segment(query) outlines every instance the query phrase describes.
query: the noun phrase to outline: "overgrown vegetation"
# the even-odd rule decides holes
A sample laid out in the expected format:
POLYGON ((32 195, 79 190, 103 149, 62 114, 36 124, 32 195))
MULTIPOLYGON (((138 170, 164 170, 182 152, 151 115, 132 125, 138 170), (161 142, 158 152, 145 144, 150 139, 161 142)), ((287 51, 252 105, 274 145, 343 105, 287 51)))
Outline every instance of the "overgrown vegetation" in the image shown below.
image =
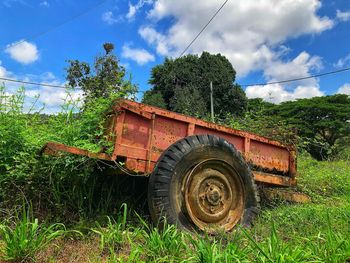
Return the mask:
MULTIPOLYGON (((39 155, 41 148, 47 141, 54 141, 96 152, 102 151, 110 153, 112 149, 105 126, 113 105, 118 99, 133 96, 136 88, 124 79, 125 72, 119 65, 110 45, 105 45, 105 54, 97 58, 95 65, 91 66, 83 62, 70 61, 68 80, 72 88, 78 86, 83 87, 86 96, 83 104, 73 99, 68 88, 66 98, 59 113, 47 115, 37 106, 35 98, 31 103, 26 99, 24 87, 11 95, 4 87, 0 87, 0 260, 10 261, 111 262, 319 262, 346 262, 350 260, 350 185, 349 130, 350 104, 348 96, 340 95, 301 100, 274 105, 258 99, 246 100, 238 86, 232 86, 232 74, 234 79, 234 70, 229 67, 223 57, 204 54, 199 58, 192 56, 179 63, 169 60, 165 66, 155 68, 153 74, 155 88, 144 97, 152 104, 199 117, 206 117, 208 109, 207 97, 194 106, 192 99, 199 100, 201 94, 195 83, 187 85, 185 80, 194 76, 181 73, 189 69, 182 65, 188 59, 195 64, 203 60, 205 66, 197 68, 198 72, 210 70, 212 63, 222 63, 227 66, 224 88, 235 88, 234 93, 217 101, 217 107, 232 99, 243 100, 237 106, 237 112, 231 112, 224 109, 216 116, 216 122, 236 128, 250 131, 297 146, 301 153, 298 163, 299 177, 298 190, 308 194, 313 199, 310 204, 267 203, 253 227, 248 229, 238 227, 233 233, 214 236, 184 232, 171 225, 165 225, 162 230, 149 222, 146 206, 147 179, 118 176, 108 173, 109 166, 99 161, 77 156, 61 154, 59 158, 39 155), (172 66, 179 76, 175 79, 176 90, 172 90, 171 75, 164 79, 159 73, 172 71, 172 66), (326 161, 318 161, 306 154, 305 149, 313 156, 326 161), (95 89, 95 84, 102 82, 104 87, 95 89), (162 88, 157 83, 170 82, 162 88), (73 232, 79 235, 66 235, 73 232)), ((198 79, 204 83, 209 79, 198 79)))
POLYGON ((156 66, 152 70, 149 82, 153 87, 144 94, 143 101, 144 103, 168 109, 177 112, 209 120, 210 110, 210 81, 214 85, 213 99, 215 122, 236 128, 246 130, 281 141, 287 144, 293 144, 299 148, 308 151, 315 159, 324 160, 342 155, 350 156, 347 150, 350 145, 350 99, 348 95, 341 94, 289 101, 278 104, 269 103, 260 99, 247 99, 244 91, 235 81, 236 72, 229 61, 220 54, 215 55, 204 52, 200 55, 189 55, 174 59, 165 59, 164 63, 156 66))
POLYGON ((97 152, 102 150, 109 151, 110 146, 106 139, 107 134, 105 130, 104 123, 113 101, 119 98, 119 94, 112 94, 107 98, 98 98, 85 104, 84 111, 80 112, 77 104, 72 101, 68 91, 66 100, 59 114, 48 116, 39 112, 30 111, 25 114, 25 92, 23 88, 13 95, 8 95, 4 88, 0 88, 1 107, 0 116, 0 204, 2 208, 13 208, 22 203, 24 199, 32 202, 34 212, 38 214, 44 213, 43 217, 51 217, 67 221, 78 220, 83 216, 93 215, 97 211, 103 214, 114 210, 118 187, 110 187, 116 185, 118 180, 116 177, 100 176, 105 167, 97 161, 75 156, 61 156, 61 158, 53 158, 45 156, 40 157, 39 152, 42 146, 49 141, 55 141, 97 152))
MULTIPOLYGON (((254 262, 347 262, 350 258, 350 228, 348 227, 350 214, 350 198, 349 194, 350 182, 348 175, 350 171, 349 163, 343 161, 331 162, 318 162, 304 155, 300 165, 300 189, 308 189, 309 194, 313 197, 313 202, 309 204, 297 204, 279 203, 265 208, 253 227, 249 229, 239 228, 234 232, 229 234, 221 234, 215 237, 208 236, 201 234, 192 234, 178 230, 175 226, 166 225, 162 231, 129 210, 129 216, 124 204, 115 220, 110 218, 103 224, 104 220, 87 230, 84 238, 78 237, 70 241, 67 237, 50 242, 51 246, 47 246, 39 252, 33 248, 31 256, 36 259, 54 259, 63 261, 80 256, 80 262, 92 261, 97 262, 105 260, 109 262, 254 262), (329 180, 329 176, 336 171, 337 181, 329 180), (72 250, 70 245, 73 241, 76 248, 72 250), (88 252, 81 257, 81 250, 88 252), (324 192, 324 183, 329 184, 324 192), (68 258, 66 249, 71 249, 68 258)), ((3 237, 2 246, 4 251, 10 243, 3 237)))
POLYGON ((209 116, 210 112, 210 82, 212 82, 215 90, 214 103, 216 114, 220 117, 225 116, 228 112, 235 116, 240 116, 244 114, 247 104, 247 99, 245 93, 241 87, 234 83, 236 73, 232 65, 226 57, 220 54, 214 55, 204 51, 200 56, 194 55, 188 55, 175 59, 165 59, 164 63, 156 66, 152 70, 149 82, 153 87, 145 93, 143 100, 144 103, 166 108, 170 110, 202 118, 209 116))
MULTIPOLYGON (((312 203, 301 205, 282 203, 271 204, 263 209, 253 228, 249 229, 238 228, 232 234, 222 234, 215 237, 182 232, 175 227, 166 225, 163 230, 151 225, 142 209, 132 205, 132 200, 145 204, 141 189, 146 186, 139 181, 131 183, 127 177, 102 175, 106 168, 102 164, 85 158, 63 155, 59 158, 51 157, 39 157, 37 153, 45 142, 52 140, 77 146, 97 152, 102 149, 108 151, 109 146, 105 139, 106 132, 103 125, 112 101, 120 97, 115 94, 107 98, 100 98, 86 104, 83 111, 79 111, 77 104, 73 103, 68 93, 60 114, 50 116, 31 110, 26 112, 26 106, 24 89, 19 90, 17 94, 9 96, 3 87, 1 91, 0 132, 0 191, 1 199, 0 256, 2 260, 33 261, 44 262, 57 260, 63 262, 73 260, 81 262, 93 261, 123 262, 345 262, 350 259, 350 230, 349 226, 350 210, 350 167, 349 160, 327 161, 319 162, 304 154, 299 159, 299 170, 300 174, 298 190, 305 192, 313 199, 312 203), (22 210, 29 205, 34 213, 22 210), (76 229, 78 235, 66 235, 76 229), (129 196, 131 192, 136 192, 137 196, 129 196), (140 189, 132 189, 138 183, 140 189), (128 195, 127 187, 132 188, 128 195), (135 214, 135 208, 141 216, 135 214), (123 201, 131 205, 126 206, 123 201)), ((242 124, 233 121, 233 126, 242 124)))
POLYGON ((127 80, 125 79, 126 71, 124 67, 120 65, 118 58, 113 54, 114 46, 112 43, 104 43, 103 48, 105 53, 96 56, 93 64, 91 66, 89 63, 77 60, 68 60, 69 65, 66 69, 67 74, 66 78, 68 82, 68 86, 71 88, 81 88, 84 94, 84 101, 86 102, 98 98, 107 98, 111 95, 116 93, 130 96, 134 96, 137 90, 136 86, 132 84, 131 77, 127 80))
POLYGON ((28 210, 23 209, 22 213, 15 218, 13 223, 11 219, 0 225, 0 235, 3 241, 4 245, 0 247, 0 258, 7 260, 25 260, 34 259, 35 253, 42 249, 46 248, 51 242, 67 233, 64 225, 59 223, 51 224, 47 227, 39 223, 38 219, 33 219, 28 210))

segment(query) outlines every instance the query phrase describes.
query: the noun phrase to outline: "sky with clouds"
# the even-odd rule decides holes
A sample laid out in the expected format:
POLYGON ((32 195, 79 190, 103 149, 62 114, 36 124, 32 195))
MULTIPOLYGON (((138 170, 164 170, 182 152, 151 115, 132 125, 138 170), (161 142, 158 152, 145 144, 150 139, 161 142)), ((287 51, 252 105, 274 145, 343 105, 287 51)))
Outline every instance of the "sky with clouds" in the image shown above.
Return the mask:
MULTIPOLYGON (((15 78, 23 80, 60 85, 65 85, 65 68, 69 59, 76 59, 93 63, 94 56, 102 52, 102 43, 111 42, 116 45, 115 53, 126 68, 134 83, 138 84, 140 90, 144 91, 150 88, 148 82, 152 67, 163 62, 165 57, 178 57, 224 1, 204 0, 200 1, 190 0, 108 0, 104 1, 92 0, 77 1, 59 0, 0 0, 0 77, 15 78)), ((228 58, 237 72, 236 83, 243 84, 267 82, 303 77, 350 66, 350 0, 326 1, 304 0, 229 0, 222 10, 186 53, 199 54, 203 51, 223 54, 228 58)), ((268 101, 278 103, 288 100, 341 93, 350 94, 350 71, 344 73, 290 83, 261 86, 249 86, 244 88, 249 98, 261 97, 268 101)), ((40 102, 45 104, 48 112, 57 111, 65 96, 64 90, 49 87, 27 86, 28 96, 33 98, 40 93, 40 102)), ((19 86, 6 82, 7 89, 11 92, 19 86)), ((72 97, 77 98, 82 94, 76 90, 72 97)))

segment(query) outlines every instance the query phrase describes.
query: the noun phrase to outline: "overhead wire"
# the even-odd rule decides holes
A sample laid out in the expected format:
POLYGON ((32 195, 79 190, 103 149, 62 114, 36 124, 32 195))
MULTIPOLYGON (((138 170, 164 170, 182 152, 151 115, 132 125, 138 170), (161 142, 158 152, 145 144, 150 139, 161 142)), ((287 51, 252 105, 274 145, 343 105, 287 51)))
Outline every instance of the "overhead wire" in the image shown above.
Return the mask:
POLYGON ((202 28, 199 32, 194 38, 186 47, 181 53, 179 57, 182 57, 185 53, 190 47, 198 38, 208 26, 212 21, 218 14, 226 4, 228 1, 229 0, 225 0, 223 4, 220 7, 213 15, 209 20, 202 28))
POLYGON ((0 77, 0 80, 11 82, 23 84, 33 85, 40 86, 50 87, 59 88, 67 88, 67 87, 59 85, 50 84, 46 83, 42 83, 27 81, 15 79, 9 78, 0 77))
MULTIPOLYGON (((216 11, 208 21, 201 29, 198 33, 186 47, 181 53, 179 57, 182 57, 190 47, 198 38, 218 14, 226 4, 229 0, 225 0, 221 6, 216 11)), ((85 14, 100 5, 107 1, 108 0, 105 0, 101 1, 96 5, 89 9, 84 11, 68 20, 65 21, 58 25, 54 27, 44 31, 36 35, 25 39, 32 39, 39 36, 43 35, 79 17, 85 14)), ((0 78, 0 79, 5 81, 14 82, 31 85, 35 85, 48 87, 63 88, 67 88, 67 87, 59 85, 50 84, 44 83, 39 83, 28 81, 24 81, 15 79, 5 78, 0 78)), ((21 40, 21 41, 14 43, 11 45, 12 47, 24 42, 26 40, 21 40)), ((140 93, 144 93, 146 91, 140 91, 140 93)))
POLYGON ((87 9, 86 9, 72 17, 52 27, 42 31, 29 37, 27 37, 17 42, 15 42, 7 46, 8 47, 13 47, 18 45, 28 40, 32 40, 36 38, 46 34, 78 18, 85 15, 96 8, 108 1, 109 0, 103 0, 101 1, 100 1, 95 5, 87 9))
MULTIPOLYGON (((346 67, 341 69, 325 72, 318 74, 296 78, 276 81, 261 83, 239 84, 243 87, 254 86, 264 86, 269 85, 286 83, 298 81, 330 75, 335 74, 341 73, 350 70, 350 67, 346 67)), ((229 0, 225 0, 222 5, 221 5, 193 39, 186 47, 181 53, 179 57, 182 57, 191 46, 198 38, 204 31, 219 13, 223 8, 229 0)), ((65 86, 45 83, 41 83, 29 81, 19 80, 17 79, 0 77, 0 80, 24 84, 42 86, 47 87, 62 88, 66 89, 67 87, 65 86)), ((101 5, 108 0, 103 0, 94 6, 86 10, 54 27, 32 37, 31 38, 37 37, 55 29, 79 17, 84 15, 92 10, 97 7, 101 5)), ((12 46, 17 45, 21 43, 20 41, 13 44, 12 46)), ((144 93, 147 91, 140 91, 137 93, 144 93)), ((79 87, 75 87, 79 89, 79 87)))
POLYGON ((264 86, 268 85, 285 83, 299 81, 314 78, 320 77, 328 75, 335 74, 350 70, 350 67, 346 67, 341 69, 327 72, 325 72, 318 74, 302 77, 284 80, 276 81, 261 83, 244 84, 240 84, 240 86, 244 87, 253 86, 264 86))
MULTIPOLYGON (((34 85, 37 86, 50 87, 57 88, 61 88, 66 89, 71 87, 66 86, 51 84, 47 83, 43 83, 27 81, 10 78, 8 78, 0 77, 0 80, 22 84, 34 85)), ((137 93, 144 93, 147 91, 140 91, 137 93)), ((80 87, 76 87, 72 89, 81 89, 80 87)))
MULTIPOLYGON (((314 78, 335 74, 341 73, 350 70, 350 67, 346 67, 341 69, 325 72, 318 74, 302 77, 291 79, 277 81, 262 83, 241 84, 239 85, 243 87, 252 86, 264 86, 268 85, 285 83, 299 81, 314 78)), ((32 82, 15 79, 0 77, 0 80, 17 83, 33 85, 50 87, 63 88, 68 88, 65 86, 57 85, 45 83, 32 82)), ((145 91, 140 91, 143 92, 147 92, 145 91)))

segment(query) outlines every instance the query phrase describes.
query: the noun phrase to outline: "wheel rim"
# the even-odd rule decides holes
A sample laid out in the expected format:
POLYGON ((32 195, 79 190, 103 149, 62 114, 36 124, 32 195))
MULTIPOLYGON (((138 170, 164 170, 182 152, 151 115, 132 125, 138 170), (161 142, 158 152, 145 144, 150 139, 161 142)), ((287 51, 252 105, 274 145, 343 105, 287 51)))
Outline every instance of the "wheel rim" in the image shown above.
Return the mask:
POLYGON ((212 233, 222 230, 227 231, 231 230, 237 223, 240 219, 243 213, 245 196, 243 184, 242 180, 233 167, 224 161, 216 159, 209 159, 198 164, 191 170, 185 178, 184 186, 185 198, 187 213, 196 226, 202 230, 212 233))

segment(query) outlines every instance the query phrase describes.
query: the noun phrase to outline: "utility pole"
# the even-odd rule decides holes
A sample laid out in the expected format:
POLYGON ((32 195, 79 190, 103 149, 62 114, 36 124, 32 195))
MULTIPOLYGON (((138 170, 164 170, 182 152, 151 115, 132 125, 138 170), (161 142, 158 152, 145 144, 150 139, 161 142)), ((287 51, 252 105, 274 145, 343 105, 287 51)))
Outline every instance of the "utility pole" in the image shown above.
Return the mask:
POLYGON ((211 80, 210 82, 210 94, 211 110, 211 119, 213 123, 214 121, 214 112, 213 97, 213 85, 211 80))

